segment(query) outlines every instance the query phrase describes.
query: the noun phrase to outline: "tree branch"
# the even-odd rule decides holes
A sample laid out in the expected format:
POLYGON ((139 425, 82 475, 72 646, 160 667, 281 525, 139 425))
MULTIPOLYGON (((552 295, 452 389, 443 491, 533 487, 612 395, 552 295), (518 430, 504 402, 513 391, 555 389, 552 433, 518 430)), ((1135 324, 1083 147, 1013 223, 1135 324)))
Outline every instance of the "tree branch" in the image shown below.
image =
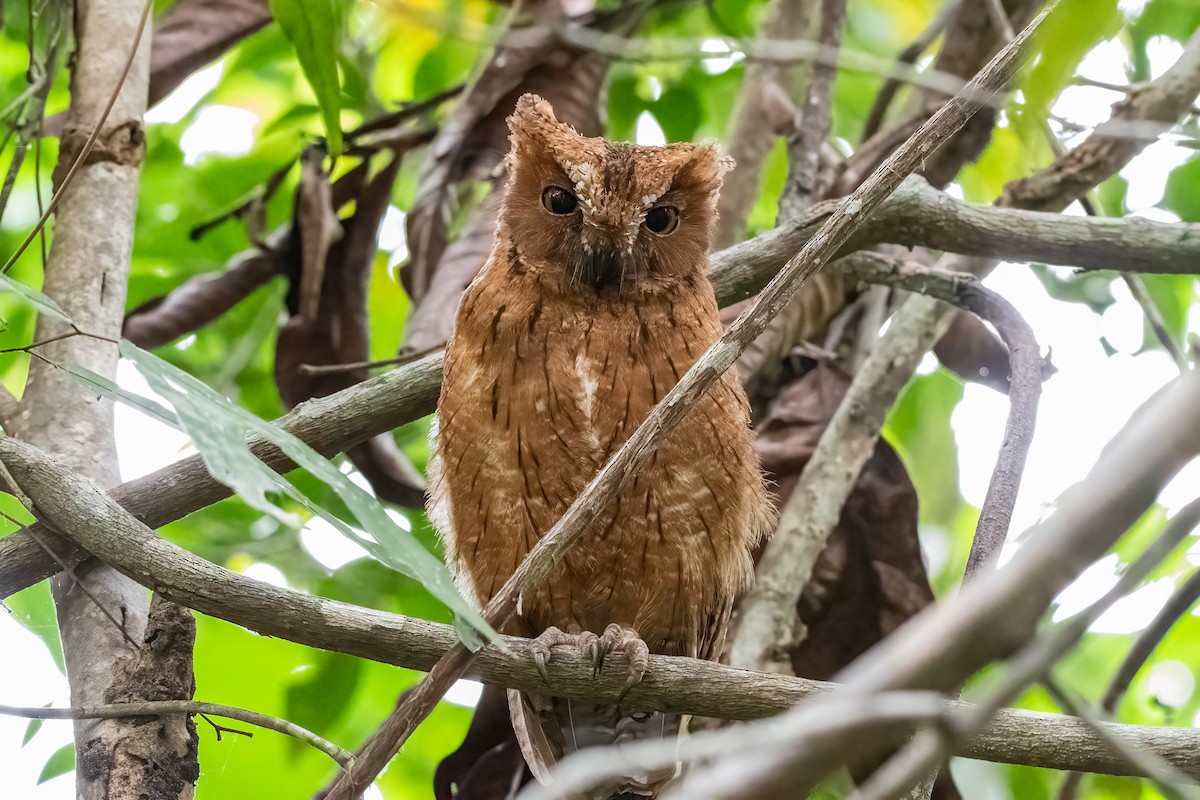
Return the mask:
MULTIPOLYGON (((911 372, 900 365, 914 364, 932 342, 935 329, 920 315, 915 329, 899 328, 868 356, 820 439, 793 492, 782 509, 777 531, 766 547, 756 569, 756 582, 741 602, 730 652, 730 662, 739 667, 771 671, 787 671, 790 665, 786 653, 798 636, 796 605, 863 465, 873 452, 885 417, 911 372)), ((998 552, 1006 537, 1032 435, 1043 376, 1043 365, 1032 329, 1006 300, 982 286, 974 276, 942 272, 915 265, 897 265, 888 258, 861 252, 844 260, 844 268, 862 279, 916 291, 966 309, 996 326, 1010 352, 1012 379, 1004 445, 991 479, 968 565, 969 576, 998 552)), ((919 301, 940 317, 944 310, 925 298, 919 301)))
MULTIPOLYGON (((725 150, 735 161, 737 168, 724 179, 718 201, 718 220, 713 236, 713 247, 722 248, 743 240, 749 215, 758 193, 762 164, 774 138, 774 133, 764 122, 764 93, 772 83, 781 87, 792 86, 795 70, 794 64, 756 61, 746 66, 742 87, 732 113, 733 123, 725 150)), ((817 0, 771 0, 762 29, 763 36, 779 40, 795 39, 802 36, 817 0)))
POLYGON ((344 767, 352 764, 353 756, 350 752, 287 720, 228 705, 185 700, 160 700, 65 708, 23 707, 0 705, 0 715, 37 719, 65 720, 88 719, 114 719, 182 713, 192 716, 208 715, 237 720, 292 737, 319 750, 344 767))
MULTIPOLYGON (((1114 714, 1118 705, 1141 668, 1174 625, 1200 597, 1200 570, 1196 570, 1180 586, 1151 622, 1139 634, 1110 684, 1101 702, 1101 711, 1109 715, 1114 714)), ((1082 773, 1073 771, 1065 778, 1059 793, 1059 800, 1072 800, 1076 797, 1082 773)))
POLYGON ((1110 121, 1098 127, 1085 142, 1049 166, 1026 178, 1009 183, 1000 201, 1000 205, 1047 211, 1061 211, 1127 164, 1160 134, 1174 126, 1182 115, 1187 113, 1200 90, 1200 29, 1190 37, 1178 61, 1159 78, 1134 89, 1129 96, 1116 104, 1110 121), (1136 122, 1136 135, 1128 135, 1131 122, 1136 122))
MULTIPOLYGON (((161 538, 94 485, 37 449, 11 438, 0 439, 0 458, 32 498, 39 513, 124 574, 180 604, 259 633, 321 649, 419 670, 427 670, 457 641, 452 627, 317 597, 282 588, 219 567, 161 538)), ((647 675, 626 696, 629 707, 738 720, 766 717, 838 690, 836 684, 742 670, 697 659, 651 655, 647 675)), ((1059 715, 1006 709, 976 740, 957 745, 957 755, 993 761, 1114 774, 1132 774, 1130 765, 1082 721, 1059 715)), ((527 639, 503 636, 501 644, 482 649, 471 674, 490 684, 597 702, 615 700, 624 687, 624 669, 607 669, 594 677, 591 663, 580 653, 562 651, 546 666, 551 679, 548 687, 535 666, 527 639)), ((1200 729, 1109 724, 1105 728, 1131 745, 1150 750, 1193 777, 1200 778, 1200 729)), ((954 716, 966 712, 970 704, 945 701, 954 716)), ((623 656, 615 653, 611 662, 622 665, 623 656)))
MULTIPOLYGON (((1132 591, 1172 552, 1200 521, 1200 501, 1193 501, 1178 514, 1165 529, 1129 566, 1111 589, 1088 607, 1024 645, 1009 661, 1006 669, 993 681, 986 697, 951 727, 921 732, 912 743, 891 758, 862 790, 864 800, 885 800, 910 787, 928 770, 932 769, 945 754, 949 741, 958 738, 969 738, 984 727, 999 709, 1012 700, 1030 683, 1047 674, 1054 663, 1065 655, 1112 604, 1132 591)), ((1151 769, 1148 774, 1157 777, 1157 773, 1151 769)))
MULTIPOLYGON (((832 95, 838 64, 818 61, 812 64, 799 129, 788 140, 788 175, 779 204, 779 216, 786 221, 796 216, 819 196, 821 173, 821 153, 831 131, 832 95)), ((846 0, 822 0, 820 21, 819 40, 822 45, 836 51, 840 49, 846 12, 846 0)))
MULTIPOLYGON (((862 143, 869 140, 878 132, 900 85, 900 81, 895 77, 888 77, 877 94, 867 116, 861 136, 862 143)), ((912 43, 897 55, 896 64, 910 69, 919 57, 929 48, 945 27, 947 10, 943 9, 918 36, 912 43)))

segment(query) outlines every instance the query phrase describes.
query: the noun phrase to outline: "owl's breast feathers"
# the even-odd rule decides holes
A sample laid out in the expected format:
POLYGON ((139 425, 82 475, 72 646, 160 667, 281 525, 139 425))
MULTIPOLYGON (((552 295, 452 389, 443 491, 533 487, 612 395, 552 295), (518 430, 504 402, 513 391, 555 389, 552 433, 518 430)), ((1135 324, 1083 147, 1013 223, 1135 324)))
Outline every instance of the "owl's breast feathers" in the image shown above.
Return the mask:
MULTIPOLYGON (((604 293, 569 283, 523 261, 519 246, 500 235, 487 266, 464 295, 446 362, 431 480, 434 518, 463 589, 485 604, 607 460, 720 333, 712 288, 702 276, 604 293)), ((734 599, 752 577, 750 551, 766 528, 770 511, 748 424, 747 403, 737 379, 730 374, 701 399, 533 598, 526 598, 514 633, 537 635, 551 625, 567 630, 601 631, 611 622, 636 629, 654 652, 711 657, 719 646, 734 599)))

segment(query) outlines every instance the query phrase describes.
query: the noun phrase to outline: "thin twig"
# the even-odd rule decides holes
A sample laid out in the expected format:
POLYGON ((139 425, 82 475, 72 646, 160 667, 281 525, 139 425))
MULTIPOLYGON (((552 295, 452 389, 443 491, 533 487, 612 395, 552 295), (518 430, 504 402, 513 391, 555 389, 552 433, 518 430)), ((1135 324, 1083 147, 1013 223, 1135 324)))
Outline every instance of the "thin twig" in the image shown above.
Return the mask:
POLYGON ((29 352, 34 348, 46 345, 77 336, 82 336, 115 344, 119 343, 118 339, 99 334, 95 334, 84 331, 72 324, 70 331, 50 336, 27 345, 0 349, 0 354, 19 352, 29 352))
POLYGON ((1192 531, 1200 521, 1200 500, 1195 500, 1183 508, 1159 535, 1119 578, 1116 585, 1091 605, 1027 644, 1009 660, 1009 668, 996 680, 985 698, 950 727, 916 737, 911 744, 888 760, 897 762, 891 769, 882 770, 863 786, 860 800, 885 800, 905 791, 947 753, 947 739, 970 737, 987 725, 995 712, 1013 699, 1030 683, 1039 679, 1081 639, 1091 625, 1114 603, 1139 586, 1153 571, 1192 531))
MULTIPOLYGON (((1139 634, 1112 680, 1101 702, 1101 711, 1107 715, 1114 714, 1118 705, 1138 673, 1162 640, 1177 622, 1200 597, 1200 570, 1195 570, 1176 591, 1155 617, 1139 634)), ((1083 773, 1076 771, 1067 775, 1059 791, 1059 800, 1074 800, 1083 773)))
MULTIPOLYGON (((1189 369, 1188 360, 1179 344, 1167 329, 1166 324, 1161 312, 1140 275, 1124 270, 1119 273, 1134 299, 1142 309, 1147 321, 1155 335, 1182 373, 1189 369)), ((1079 201, 1086 214, 1091 217, 1101 216, 1100 211, 1102 207, 1094 196, 1095 192, 1091 190, 1082 196, 1079 201)), ((1064 157, 1065 150, 1061 142, 1048 124, 1044 124, 1043 129, 1047 141, 1056 159, 1064 157)))
POLYGON ((1129 746, 1117 737, 1111 737, 1103 724, 1103 720, 1084 702, 1075 698, 1052 677, 1048 676, 1041 681, 1055 702, 1068 713, 1085 721, 1092 729, 1105 738, 1109 745, 1133 763, 1137 764, 1164 796, 1171 800, 1187 800, 1198 796, 1194 790, 1182 788, 1190 780, 1154 755, 1129 746))
MULTIPOLYGON (((298 725, 287 720, 236 707, 221 704, 184 700, 161 700, 66 708, 22 707, 0 705, 0 715, 49 720, 108 719, 176 714, 199 715, 211 715, 240 721, 289 736, 307 744, 327 755, 342 767, 349 768, 353 765, 353 754, 298 725)), ((221 726, 221 730, 251 736, 253 734, 221 726)))
POLYGON ((1181 346, 1167 329, 1165 320, 1157 304, 1151 295, 1142 276, 1126 271, 1121 271, 1121 278, 1129 289, 1134 299, 1142 309, 1146 319, 1157 339, 1181 372, 1186 372, 1190 367, 1187 357, 1181 346))
MULTIPOLYGON (((784 220, 791 220, 816 199, 820 189, 822 147, 828 139, 832 120, 832 94, 837 73, 837 64, 822 60, 812 63, 803 109, 800 129, 788 139, 789 172, 779 203, 779 217, 784 220)), ((846 13, 846 0, 822 0, 819 40, 823 45, 836 51, 840 49, 846 13)))
MULTIPOLYGON (((928 49, 941 33, 945 26, 949 9, 955 7, 951 4, 947 4, 907 48, 896 57, 896 64, 904 68, 909 68, 928 49)), ((888 77, 877 94, 865 121, 860 141, 865 142, 872 138, 878 132, 901 83, 900 79, 894 75, 888 77)))
POLYGON ((389 366, 398 366, 414 362, 442 350, 445 346, 445 341, 432 347, 413 353, 386 359, 325 365, 301 364, 298 369, 303 375, 331 375, 389 366))
POLYGON ((983 0, 990 17, 993 26, 1003 42, 1008 42, 1016 35, 1007 13, 1003 5, 1003 0, 983 0))

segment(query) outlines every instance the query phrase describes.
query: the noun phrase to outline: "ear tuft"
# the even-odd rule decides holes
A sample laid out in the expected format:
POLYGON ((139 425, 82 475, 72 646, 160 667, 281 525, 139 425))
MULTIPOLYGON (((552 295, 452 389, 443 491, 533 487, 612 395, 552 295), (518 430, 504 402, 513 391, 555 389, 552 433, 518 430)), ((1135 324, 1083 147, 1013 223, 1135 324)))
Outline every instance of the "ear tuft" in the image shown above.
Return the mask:
POLYGON ((716 159, 718 174, 722 177, 736 168, 736 160, 730 155, 726 154, 722 154, 716 151, 716 159))
POLYGON ((514 134, 531 133, 559 126, 552 107, 548 102, 538 95, 527 92, 518 99, 514 111, 507 119, 510 132, 514 134))

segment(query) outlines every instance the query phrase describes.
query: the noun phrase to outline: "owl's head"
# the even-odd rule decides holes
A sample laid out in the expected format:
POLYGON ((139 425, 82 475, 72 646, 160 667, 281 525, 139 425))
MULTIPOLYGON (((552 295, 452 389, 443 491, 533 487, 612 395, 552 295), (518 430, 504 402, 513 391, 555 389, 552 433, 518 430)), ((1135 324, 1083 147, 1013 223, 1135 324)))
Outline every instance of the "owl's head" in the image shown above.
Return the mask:
POLYGON ((543 269, 562 269, 565 279, 598 292, 643 286, 648 282, 667 287, 680 279, 703 274, 722 176, 733 163, 711 147, 686 144, 650 147, 584 137, 556 119, 551 106, 537 95, 523 95, 509 120, 511 148, 506 163, 509 180, 501 221, 523 258, 543 269))

